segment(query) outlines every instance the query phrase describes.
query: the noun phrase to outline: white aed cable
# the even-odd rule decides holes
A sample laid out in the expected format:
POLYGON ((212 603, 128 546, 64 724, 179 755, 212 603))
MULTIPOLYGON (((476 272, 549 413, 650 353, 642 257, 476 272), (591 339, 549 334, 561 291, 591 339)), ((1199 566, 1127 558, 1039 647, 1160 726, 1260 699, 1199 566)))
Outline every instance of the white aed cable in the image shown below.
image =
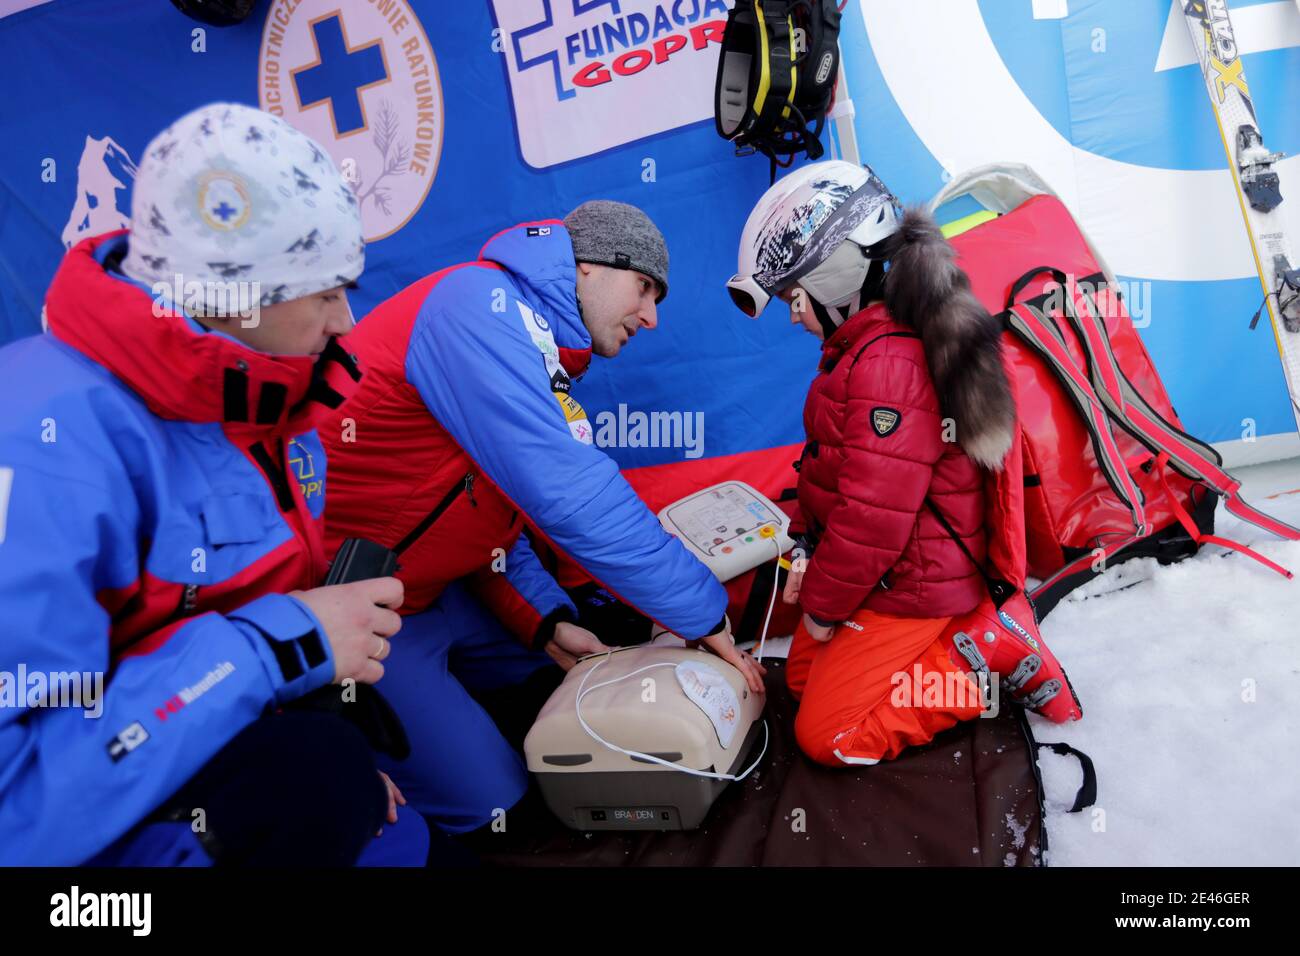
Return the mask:
POLYGON ((584 697, 597 689, 622 681, 649 670, 664 667, 676 668, 677 664, 667 662, 648 665, 622 676, 587 687, 587 681, 598 668, 603 665, 614 651, 609 651, 583 676, 575 702, 575 710, 578 721, 591 738, 611 750, 642 760, 695 776, 721 780, 742 781, 758 766, 766 752, 769 740, 768 721, 763 721, 764 738, 763 747, 755 761, 740 774, 730 774, 699 770, 682 766, 652 755, 622 748, 604 739, 589 726, 582 715, 581 708, 584 697))
POLYGON ((781 551, 780 543, 776 536, 770 538, 776 549, 776 565, 774 569, 774 577, 772 594, 767 611, 760 639, 756 651, 756 660, 761 663, 763 659, 763 650, 778 591, 781 551))

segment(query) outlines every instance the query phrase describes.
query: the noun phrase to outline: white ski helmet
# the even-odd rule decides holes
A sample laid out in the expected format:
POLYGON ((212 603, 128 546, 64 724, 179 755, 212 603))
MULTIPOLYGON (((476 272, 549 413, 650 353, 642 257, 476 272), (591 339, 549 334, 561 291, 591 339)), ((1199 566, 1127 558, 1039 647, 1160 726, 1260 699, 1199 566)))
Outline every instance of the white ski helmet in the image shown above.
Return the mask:
POLYGON ((756 319, 773 296, 798 282, 819 305, 832 308, 848 303, 862 288, 872 264, 871 247, 895 233, 902 214, 898 201, 870 168, 839 160, 807 164, 772 185, 754 207, 743 230, 738 253, 738 272, 727 284, 733 302, 748 315, 756 319))

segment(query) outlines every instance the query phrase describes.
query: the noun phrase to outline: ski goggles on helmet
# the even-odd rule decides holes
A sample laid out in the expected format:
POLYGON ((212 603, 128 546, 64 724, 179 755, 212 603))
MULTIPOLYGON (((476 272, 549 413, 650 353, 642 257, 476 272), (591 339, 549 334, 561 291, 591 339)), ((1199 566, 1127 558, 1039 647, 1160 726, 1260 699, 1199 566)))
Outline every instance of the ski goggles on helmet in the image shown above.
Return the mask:
POLYGON ((737 274, 727 282, 727 288, 732 300, 740 310, 751 318, 757 318, 766 307, 774 292, 765 289, 755 277, 737 274))

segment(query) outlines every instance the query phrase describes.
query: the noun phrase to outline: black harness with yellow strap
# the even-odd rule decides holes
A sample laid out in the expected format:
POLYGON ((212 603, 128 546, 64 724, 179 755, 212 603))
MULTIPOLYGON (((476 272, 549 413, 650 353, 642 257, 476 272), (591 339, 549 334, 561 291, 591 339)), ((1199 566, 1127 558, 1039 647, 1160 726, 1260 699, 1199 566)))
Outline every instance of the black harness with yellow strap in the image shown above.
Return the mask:
POLYGON ((774 182, 776 168, 789 166, 800 152, 815 160, 825 153, 819 139, 835 88, 839 65, 838 39, 841 15, 836 0, 738 0, 728 16, 715 84, 715 123, 720 136, 736 143, 738 156, 759 151, 770 158, 774 182))

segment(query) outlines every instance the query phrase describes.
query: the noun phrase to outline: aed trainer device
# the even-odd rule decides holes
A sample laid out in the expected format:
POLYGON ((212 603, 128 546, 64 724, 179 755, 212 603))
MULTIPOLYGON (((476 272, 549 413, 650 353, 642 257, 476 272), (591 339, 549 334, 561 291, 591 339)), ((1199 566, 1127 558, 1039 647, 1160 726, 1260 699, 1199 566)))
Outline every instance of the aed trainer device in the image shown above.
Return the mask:
POLYGON ((690 830, 700 826, 714 802, 729 783, 745 779, 760 763, 768 747, 768 729, 761 716, 765 698, 751 692, 738 669, 702 649, 643 646, 618 649, 585 657, 572 668, 540 712, 524 743, 525 758, 548 807, 568 827, 578 830, 690 830), (750 760, 761 734, 761 750, 750 760))
POLYGON ((711 486, 668 505, 657 514, 661 525, 710 568, 720 581, 725 582, 789 550, 794 544, 788 534, 790 518, 754 488, 743 481, 730 480, 711 486))

